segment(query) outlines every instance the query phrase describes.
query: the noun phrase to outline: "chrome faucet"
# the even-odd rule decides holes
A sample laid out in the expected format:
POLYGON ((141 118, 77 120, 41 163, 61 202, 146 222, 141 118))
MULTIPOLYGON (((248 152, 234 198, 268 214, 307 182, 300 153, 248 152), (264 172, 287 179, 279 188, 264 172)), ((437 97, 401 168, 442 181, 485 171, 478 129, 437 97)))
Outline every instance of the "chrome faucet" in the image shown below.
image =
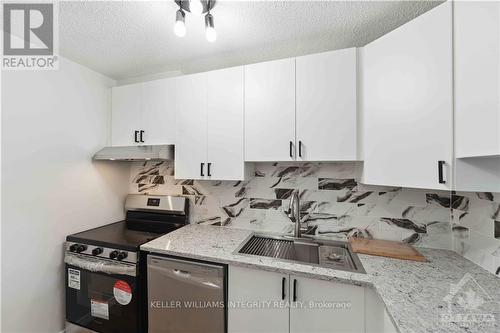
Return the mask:
POLYGON ((289 218, 295 223, 294 228, 294 237, 299 238, 301 237, 301 224, 300 209, 300 205, 299 190, 295 190, 292 194, 290 200, 289 206, 288 213, 289 218))

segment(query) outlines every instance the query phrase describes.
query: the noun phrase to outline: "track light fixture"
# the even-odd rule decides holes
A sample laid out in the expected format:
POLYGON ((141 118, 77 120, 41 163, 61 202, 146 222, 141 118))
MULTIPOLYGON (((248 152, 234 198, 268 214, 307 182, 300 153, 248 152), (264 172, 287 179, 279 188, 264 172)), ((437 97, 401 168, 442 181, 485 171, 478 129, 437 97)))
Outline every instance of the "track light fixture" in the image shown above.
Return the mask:
POLYGON ((201 0, 190 0, 189 2, 190 12, 193 14, 198 16, 202 14, 204 10, 204 8, 203 4, 201 0))
POLYGON ((177 36, 182 37, 186 36, 185 15, 187 11, 195 15, 201 15, 206 13, 204 20, 205 20, 205 34, 207 41, 212 42, 216 40, 217 36, 214 23, 214 18, 210 11, 215 5, 216 0, 175 0, 179 8, 176 13, 176 19, 174 27, 174 31, 177 36))

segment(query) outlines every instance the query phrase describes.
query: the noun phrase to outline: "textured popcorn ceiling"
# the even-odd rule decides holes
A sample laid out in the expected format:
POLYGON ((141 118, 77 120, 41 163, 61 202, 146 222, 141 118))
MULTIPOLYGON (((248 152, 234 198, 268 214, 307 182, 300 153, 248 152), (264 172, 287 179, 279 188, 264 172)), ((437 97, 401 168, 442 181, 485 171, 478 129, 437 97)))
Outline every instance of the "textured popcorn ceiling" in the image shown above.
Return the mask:
POLYGON ((205 41, 203 17, 196 17, 190 14, 186 16, 187 34, 182 40, 173 34, 173 26, 177 7, 172 0, 160 1, 99 1, 69 1, 60 3, 59 31, 60 35, 60 51, 62 55, 118 80, 160 72, 179 71, 186 73, 202 71, 348 47, 362 46, 441 3, 430 1, 222 1, 218 1, 213 11, 218 38, 214 44, 205 41))

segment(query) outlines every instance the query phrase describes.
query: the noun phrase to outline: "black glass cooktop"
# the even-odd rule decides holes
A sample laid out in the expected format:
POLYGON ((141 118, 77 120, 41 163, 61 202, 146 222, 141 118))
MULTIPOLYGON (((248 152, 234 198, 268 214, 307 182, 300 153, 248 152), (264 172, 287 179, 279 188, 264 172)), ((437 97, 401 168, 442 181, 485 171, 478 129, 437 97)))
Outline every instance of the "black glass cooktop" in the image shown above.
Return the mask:
POLYGON ((126 220, 99 227, 67 236, 66 240, 73 242, 106 247, 130 251, 139 251, 139 246, 152 240, 166 233, 179 228, 172 224, 171 230, 165 230, 162 232, 152 232, 128 229, 126 220))

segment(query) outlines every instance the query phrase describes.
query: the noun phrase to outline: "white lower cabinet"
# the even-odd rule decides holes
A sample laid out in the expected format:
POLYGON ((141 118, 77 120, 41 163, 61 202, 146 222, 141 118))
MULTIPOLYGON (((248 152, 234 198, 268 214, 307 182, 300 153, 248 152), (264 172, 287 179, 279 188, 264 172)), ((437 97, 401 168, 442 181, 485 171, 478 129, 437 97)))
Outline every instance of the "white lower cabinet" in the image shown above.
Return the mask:
POLYGON ((291 275, 290 286, 290 296, 291 300, 290 309, 290 332, 297 333, 314 332, 318 333, 323 332, 327 332, 331 333, 335 332, 344 333, 350 332, 357 333, 365 331, 365 327, 364 318, 365 314, 364 295, 364 288, 358 286, 315 279, 299 277, 291 275))
POLYGON ((365 333, 394 333, 398 332, 394 325, 390 316, 387 311, 383 302, 378 295, 373 289, 369 288, 365 288, 365 328, 366 326, 365 333))
POLYGON ((228 332, 260 332, 365 332, 365 288, 357 286, 301 277, 292 275, 245 268, 229 266, 228 289, 228 332))
POLYGON ((277 273, 232 266, 229 266, 228 289, 228 299, 229 303, 228 314, 228 332, 236 333, 265 332, 282 333, 289 332, 289 309, 287 305, 288 297, 289 275, 277 273), (283 298, 283 291, 286 292, 283 298))

